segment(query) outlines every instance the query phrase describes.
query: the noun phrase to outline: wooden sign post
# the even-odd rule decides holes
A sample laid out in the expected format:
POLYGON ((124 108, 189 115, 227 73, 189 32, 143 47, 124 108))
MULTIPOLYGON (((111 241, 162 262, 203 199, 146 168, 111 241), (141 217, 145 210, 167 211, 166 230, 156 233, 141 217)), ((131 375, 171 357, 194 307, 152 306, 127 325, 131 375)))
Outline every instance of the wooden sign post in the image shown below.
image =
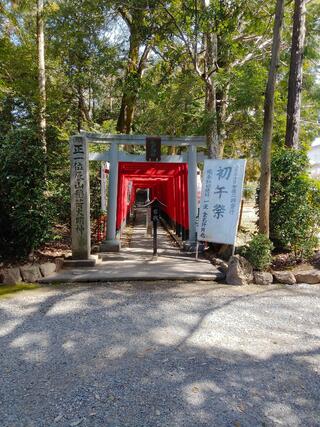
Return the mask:
POLYGON ((146 140, 146 161, 161 161, 161 138, 159 137, 147 137, 146 140))

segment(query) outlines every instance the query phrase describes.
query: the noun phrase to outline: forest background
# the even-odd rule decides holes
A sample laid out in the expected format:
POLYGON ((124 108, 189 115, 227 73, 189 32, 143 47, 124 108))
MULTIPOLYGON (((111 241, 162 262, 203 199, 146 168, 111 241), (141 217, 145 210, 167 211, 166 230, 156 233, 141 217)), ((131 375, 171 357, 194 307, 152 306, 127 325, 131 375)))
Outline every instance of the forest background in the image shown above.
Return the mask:
MULTIPOLYGON (((0 255, 26 255, 54 236, 53 225, 70 223, 69 156, 68 138, 81 130, 109 133, 129 133, 155 135, 207 135, 207 155, 248 159, 246 182, 259 182, 260 160, 263 137, 264 106, 273 37, 276 1, 272 0, 126 0, 72 0, 60 1, 2 0, 0 6, 0 255)), ((320 0, 305 2, 306 10, 306 36, 304 45, 302 97, 298 156, 286 153, 285 158, 291 172, 291 180, 305 172, 307 166, 304 154, 319 132, 320 90, 319 68, 320 50, 320 0)), ((274 119, 272 146, 278 172, 289 168, 279 164, 285 144, 294 1, 288 1, 285 5, 274 101, 274 119)), ((274 241, 282 240, 282 246, 293 243, 292 236, 284 236, 278 221, 273 218, 274 241)), ((98 192, 97 165, 92 165, 91 184, 93 195, 98 192)), ((93 197, 92 218, 99 215, 99 197, 93 197)), ((306 190, 300 182, 300 203, 304 203, 301 195, 306 190)), ((289 213, 280 209, 282 218, 289 213)), ((297 200, 295 196, 291 204, 296 205, 297 200)))

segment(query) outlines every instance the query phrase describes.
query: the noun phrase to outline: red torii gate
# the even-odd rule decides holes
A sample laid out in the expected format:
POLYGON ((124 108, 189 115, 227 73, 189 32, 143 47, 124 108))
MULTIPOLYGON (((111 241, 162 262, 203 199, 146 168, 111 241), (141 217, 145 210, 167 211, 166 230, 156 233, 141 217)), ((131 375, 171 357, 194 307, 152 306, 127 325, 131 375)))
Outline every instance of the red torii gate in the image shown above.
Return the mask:
POLYGON ((147 188, 151 189, 151 199, 156 197, 167 206, 162 209, 167 217, 183 235, 186 239, 189 230, 188 193, 188 163, 182 163, 134 162, 119 162, 118 183, 117 216, 116 229, 120 230, 126 219, 128 213, 135 200, 135 190, 138 188, 147 188), (131 198, 128 202, 128 182, 132 181, 132 189, 131 198))
POLYGON ((71 212, 72 234, 72 259, 77 260, 89 260, 91 251, 90 216, 89 160, 110 162, 107 216, 107 237, 100 247, 101 251, 120 251, 120 238, 119 231, 125 219, 128 206, 126 198, 126 184, 130 179, 135 187, 146 188, 151 188, 155 196, 166 205, 166 213, 171 220, 177 224, 178 230, 184 231, 184 239, 187 233, 191 242, 195 242, 196 235, 197 197, 197 162, 202 162, 206 156, 197 152, 197 147, 205 147, 205 137, 161 137, 161 145, 184 147, 188 149, 180 155, 162 156, 160 162, 147 162, 145 155, 133 155, 119 150, 119 145, 136 145, 145 146, 147 137, 142 135, 109 135, 83 132, 70 139, 71 165, 71 212), (89 152, 89 143, 110 145, 109 150, 97 153, 89 152))

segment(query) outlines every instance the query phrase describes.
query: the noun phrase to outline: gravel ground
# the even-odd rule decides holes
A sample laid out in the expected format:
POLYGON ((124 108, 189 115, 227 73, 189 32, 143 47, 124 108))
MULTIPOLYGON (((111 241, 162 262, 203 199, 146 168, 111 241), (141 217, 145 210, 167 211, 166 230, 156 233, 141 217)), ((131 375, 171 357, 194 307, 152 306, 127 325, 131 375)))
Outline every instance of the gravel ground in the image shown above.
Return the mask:
POLYGON ((181 426, 185 427, 208 426, 320 426, 320 383, 319 376, 320 318, 319 314, 320 286, 264 287, 251 286, 242 288, 201 282, 193 283, 158 283, 80 285, 58 286, 23 292, 0 301, 0 427, 13 426, 181 426))

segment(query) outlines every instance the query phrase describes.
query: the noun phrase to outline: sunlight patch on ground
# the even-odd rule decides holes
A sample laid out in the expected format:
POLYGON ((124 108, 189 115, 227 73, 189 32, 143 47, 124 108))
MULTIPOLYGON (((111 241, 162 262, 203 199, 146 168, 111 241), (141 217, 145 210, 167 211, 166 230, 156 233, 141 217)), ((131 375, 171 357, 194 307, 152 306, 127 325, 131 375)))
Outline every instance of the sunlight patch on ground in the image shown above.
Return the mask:
POLYGON ((310 370, 313 370, 316 374, 320 375, 320 355, 319 350, 315 345, 314 354, 310 355, 306 355, 296 356, 294 358, 297 362, 303 364, 307 364, 310 370))
POLYGON ((113 360, 124 357, 124 356, 127 352, 127 348, 124 346, 119 345, 109 348, 105 348, 99 355, 102 357, 113 360))
POLYGON ((21 319, 17 319, 15 320, 11 320, 1 325, 0 330, 0 337, 4 337, 4 336, 8 335, 14 331, 16 327, 17 327, 23 323, 23 320, 21 319))
POLYGON ((67 340, 62 344, 62 348, 67 352, 69 353, 73 353, 75 349, 76 349, 78 344, 75 341, 71 340, 67 340))
POLYGON ((181 340, 184 340, 188 335, 188 330, 185 329, 177 326, 167 326, 169 327, 157 328, 153 329, 151 335, 151 339, 156 343, 161 345, 168 346, 180 344, 181 340))
POLYGON ((272 402, 270 403, 266 403, 265 415, 274 422, 279 425, 296 426, 301 425, 301 421, 299 417, 294 413, 292 408, 287 404, 277 404, 272 402))
POLYGON ((216 384, 210 381, 211 382, 194 382, 185 386, 183 392, 185 400, 191 405, 196 406, 200 406, 204 404, 209 393, 221 393, 222 391, 216 384))
POLYGON ((81 294, 78 294, 74 296, 68 297, 63 298, 61 301, 57 301, 50 309, 47 314, 47 316, 65 315, 66 314, 80 312, 88 308, 87 302, 89 297, 90 297, 89 293, 85 293, 81 294))
POLYGON ((22 352, 22 358, 30 363, 30 361, 37 362, 42 362, 46 360, 47 356, 47 349, 49 345, 48 337, 47 333, 42 333, 26 333, 13 340, 10 347, 20 349, 22 352))

